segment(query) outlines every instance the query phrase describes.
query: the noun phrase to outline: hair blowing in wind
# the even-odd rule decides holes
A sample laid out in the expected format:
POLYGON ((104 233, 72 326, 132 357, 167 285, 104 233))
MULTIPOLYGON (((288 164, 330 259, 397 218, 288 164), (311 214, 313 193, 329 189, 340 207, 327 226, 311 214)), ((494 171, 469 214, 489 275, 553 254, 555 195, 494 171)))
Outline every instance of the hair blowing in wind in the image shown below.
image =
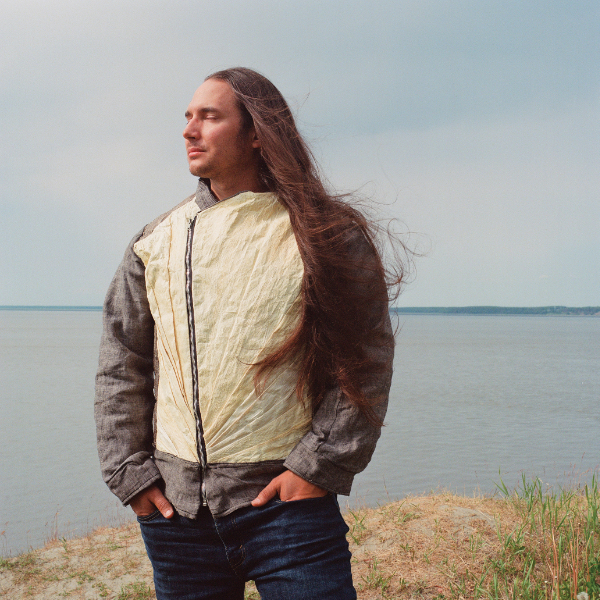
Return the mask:
MULTIPOLYGON (((347 196, 329 193, 326 189, 311 152, 298 130, 288 104, 274 85, 259 73, 247 68, 232 68, 214 73, 208 77, 227 81, 235 93, 246 130, 253 126, 260 144, 260 177, 266 188, 275 194, 288 211, 304 267, 301 295, 301 312, 298 325, 288 339, 276 350, 256 363, 255 384, 258 390, 271 371, 292 360, 300 371, 295 391, 299 399, 310 398, 314 412, 326 393, 336 386, 374 423, 382 424, 374 408, 380 398, 368 395, 369 375, 382 372, 387 364, 370 349, 393 344, 391 336, 382 333, 381 321, 387 312, 390 296, 397 294, 406 275, 406 268, 396 253, 394 264, 384 267, 376 242, 377 225, 348 203, 347 196)), ((404 245, 396 239, 397 246, 406 252, 404 245)))

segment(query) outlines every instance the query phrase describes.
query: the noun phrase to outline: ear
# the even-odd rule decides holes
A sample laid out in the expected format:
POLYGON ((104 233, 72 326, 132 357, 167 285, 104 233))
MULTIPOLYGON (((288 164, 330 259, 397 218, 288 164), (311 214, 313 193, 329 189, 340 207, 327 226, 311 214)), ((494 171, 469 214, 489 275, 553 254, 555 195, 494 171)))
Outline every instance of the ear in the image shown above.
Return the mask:
POLYGON ((253 148, 259 148, 261 147, 261 143, 257 136, 256 132, 254 127, 252 127, 250 131, 251 139, 253 148))

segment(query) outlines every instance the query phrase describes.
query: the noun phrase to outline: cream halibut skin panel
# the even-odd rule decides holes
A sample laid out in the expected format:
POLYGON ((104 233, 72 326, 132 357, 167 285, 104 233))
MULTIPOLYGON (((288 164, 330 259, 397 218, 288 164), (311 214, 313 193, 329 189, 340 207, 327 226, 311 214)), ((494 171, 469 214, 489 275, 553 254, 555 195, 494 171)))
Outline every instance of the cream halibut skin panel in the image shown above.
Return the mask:
POLYGON ((187 235, 190 223, 195 217, 191 263, 200 410, 208 463, 245 463, 284 459, 310 427, 310 408, 305 409, 295 396, 297 373, 292 364, 280 369, 268 379, 266 387, 259 398, 255 392, 251 365, 286 339, 298 323, 303 267, 287 211, 272 194, 245 192, 201 212, 193 200, 173 212, 149 235, 135 244, 134 250, 146 266, 146 285, 150 307, 156 326, 160 374, 157 395, 156 449, 189 461, 198 462, 186 298, 185 256, 187 235))

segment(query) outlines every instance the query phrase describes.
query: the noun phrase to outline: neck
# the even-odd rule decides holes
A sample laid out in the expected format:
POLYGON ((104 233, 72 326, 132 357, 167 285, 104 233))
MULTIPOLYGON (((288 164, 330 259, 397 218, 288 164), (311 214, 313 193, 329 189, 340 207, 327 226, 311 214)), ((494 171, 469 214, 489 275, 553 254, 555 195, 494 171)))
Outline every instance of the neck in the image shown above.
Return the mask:
POLYGON ((211 191, 219 201, 229 198, 245 191, 251 191, 257 193, 266 192, 268 190, 256 175, 251 177, 244 178, 234 181, 219 181, 212 179, 209 181, 211 191))

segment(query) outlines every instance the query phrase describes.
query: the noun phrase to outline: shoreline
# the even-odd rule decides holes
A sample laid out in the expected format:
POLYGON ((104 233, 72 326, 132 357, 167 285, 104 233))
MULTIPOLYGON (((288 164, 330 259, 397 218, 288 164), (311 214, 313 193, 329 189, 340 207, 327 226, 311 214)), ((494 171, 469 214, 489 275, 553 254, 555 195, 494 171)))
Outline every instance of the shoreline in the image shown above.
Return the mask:
MULTIPOLYGON (((511 493, 504 488, 499 496, 463 497, 444 491, 426 496, 413 496, 376 507, 343 511, 349 528, 348 539, 352 553, 353 577, 359 600, 371 600, 378 598, 464 599, 474 597, 475 589, 484 590, 502 563, 511 564, 505 574, 506 589, 516 590, 520 577, 534 577, 540 592, 552 585, 568 585, 573 572, 566 567, 577 562, 583 575, 585 560, 598 568, 588 576, 600 594, 600 525, 597 520, 600 497, 595 481, 588 487, 574 491, 564 491, 546 496, 538 479, 531 484, 524 482, 520 491, 511 493), (548 558, 559 564, 545 545, 552 539, 568 534, 556 520, 547 533, 538 524, 552 522, 545 513, 549 506, 558 520, 563 514, 570 528, 585 521, 593 528, 585 536, 575 535, 578 550, 574 556, 566 557, 563 572, 554 579, 548 572, 548 558), (519 576, 519 567, 528 553, 536 557, 530 568, 526 563, 519 576), (579 554, 591 546, 593 561, 579 554)), ((104 598, 111 600, 153 600, 152 570, 136 522, 116 527, 103 527, 82 538, 52 540, 42 548, 15 557, 0 559, 0 596, 9 599, 49 600, 64 597, 82 600, 104 598)), ((260 600, 255 587, 250 582, 246 588, 246 600, 260 600)))

